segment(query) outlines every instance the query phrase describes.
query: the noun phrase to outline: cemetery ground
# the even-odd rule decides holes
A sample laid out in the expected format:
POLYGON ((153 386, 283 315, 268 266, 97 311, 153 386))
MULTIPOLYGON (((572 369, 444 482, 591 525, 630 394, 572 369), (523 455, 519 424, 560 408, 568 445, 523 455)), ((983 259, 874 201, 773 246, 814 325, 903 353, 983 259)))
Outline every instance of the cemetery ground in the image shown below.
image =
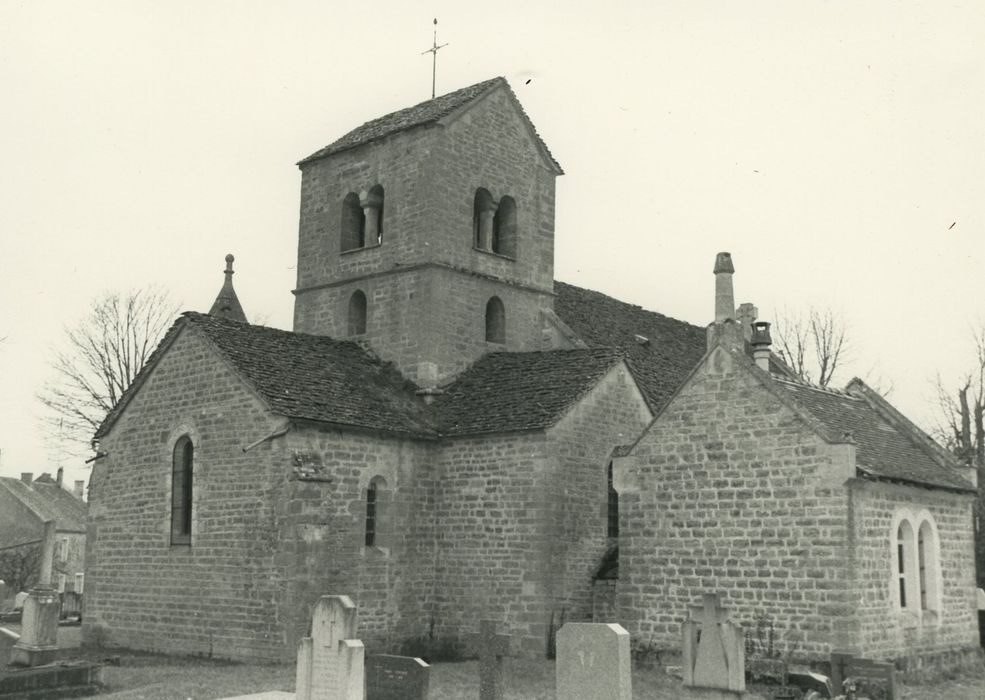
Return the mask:
MULTIPOLYGON (((294 690, 295 668, 293 664, 272 665, 231 663, 193 657, 177 657, 122 650, 80 649, 78 654, 92 660, 119 659, 119 666, 109 666, 107 692, 97 697, 115 700, 207 700, 271 690, 294 690)), ((505 660, 507 681, 505 696, 506 700, 554 700, 554 662, 544 659, 512 659, 505 660)), ((472 700, 478 697, 478 661, 435 663, 432 669, 430 700, 472 700)), ((906 700, 982 700, 985 696, 985 671, 976 676, 969 675, 923 684, 904 684, 902 697, 906 700)), ((678 700, 682 697, 680 680, 653 669, 633 668, 633 700, 678 700)), ((78 647, 80 627, 59 627, 59 646, 78 647)), ((759 687, 752 687, 766 698, 771 697, 759 687)), ((18 631, 17 625, 5 625, 18 631)))

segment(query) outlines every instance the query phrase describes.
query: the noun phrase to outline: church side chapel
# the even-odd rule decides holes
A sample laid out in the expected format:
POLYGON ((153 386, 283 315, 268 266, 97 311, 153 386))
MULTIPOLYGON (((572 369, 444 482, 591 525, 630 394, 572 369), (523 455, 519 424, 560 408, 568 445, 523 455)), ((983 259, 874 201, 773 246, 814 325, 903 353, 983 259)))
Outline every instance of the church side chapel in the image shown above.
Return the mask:
POLYGON ((367 122, 303 160, 294 331, 250 325, 233 287, 233 256, 227 256, 224 282, 210 313, 184 312, 96 434, 100 453, 90 480, 84 637, 107 645, 236 659, 292 660, 319 596, 344 592, 358 605, 360 635, 370 652, 459 653, 481 619, 495 620, 523 655, 544 655, 563 621, 620 622, 642 645, 677 647, 680 625, 705 593, 718 592, 744 624, 774 613, 782 648, 807 659, 820 659, 837 647, 893 658, 969 654, 977 643, 971 510, 973 477, 861 381, 838 393, 803 385, 769 350, 768 329, 749 304, 734 308, 729 255, 716 261, 716 320, 707 330, 553 279, 555 179, 562 171, 504 79, 495 78, 367 122))

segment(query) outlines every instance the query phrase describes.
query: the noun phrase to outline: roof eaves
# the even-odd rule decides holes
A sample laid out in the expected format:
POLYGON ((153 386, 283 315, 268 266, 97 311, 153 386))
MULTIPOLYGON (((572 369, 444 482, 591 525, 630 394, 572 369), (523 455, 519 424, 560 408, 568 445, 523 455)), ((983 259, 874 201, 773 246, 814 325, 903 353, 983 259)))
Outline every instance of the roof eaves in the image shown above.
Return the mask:
POLYGON ((968 486, 960 486, 943 484, 912 478, 885 475, 870 467, 857 465, 856 471, 869 480, 882 482, 916 486, 923 488, 975 495, 978 491, 968 482, 968 486))
POLYGON ((305 417, 287 416, 291 423, 299 427, 309 427, 324 430, 355 431, 379 435, 384 435, 401 438, 434 441, 444 437, 435 430, 425 430, 417 431, 383 428, 361 424, 322 420, 305 417))

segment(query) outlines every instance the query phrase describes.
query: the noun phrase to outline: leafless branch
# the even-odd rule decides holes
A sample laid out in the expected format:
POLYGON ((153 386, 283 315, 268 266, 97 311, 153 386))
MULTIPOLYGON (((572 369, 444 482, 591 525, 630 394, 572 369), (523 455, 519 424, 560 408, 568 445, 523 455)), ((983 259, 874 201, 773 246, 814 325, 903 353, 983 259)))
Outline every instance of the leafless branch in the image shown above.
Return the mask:
POLYGON ((824 387, 830 384, 838 368, 848 355, 849 348, 846 324, 829 309, 820 310, 812 307, 806 317, 792 313, 786 309, 774 313, 773 335, 776 350, 790 367, 806 381, 824 387))
POLYGON ((152 288, 125 293, 108 293, 96 299, 88 315, 77 326, 66 329, 63 346, 55 355, 51 363, 52 378, 37 395, 46 410, 42 418, 58 447, 75 456, 85 454, 93 433, 136 376, 178 312, 178 307, 163 290, 152 288))

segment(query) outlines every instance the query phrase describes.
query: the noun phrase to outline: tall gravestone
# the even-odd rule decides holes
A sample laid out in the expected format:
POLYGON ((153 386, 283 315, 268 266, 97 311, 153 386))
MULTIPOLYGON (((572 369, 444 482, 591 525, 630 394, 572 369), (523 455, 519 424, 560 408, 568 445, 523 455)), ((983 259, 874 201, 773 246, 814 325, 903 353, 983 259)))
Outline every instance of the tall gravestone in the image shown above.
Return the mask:
POLYGON ((21 636, 11 651, 11 663, 16 665, 35 666, 46 664, 54 660, 57 655, 57 635, 60 604, 58 594, 52 583, 52 569, 56 531, 56 524, 54 520, 45 521, 44 537, 41 556, 41 571, 37 585, 30 591, 23 604, 21 636))
POLYGON ((568 700, 632 700, 630 648, 630 634, 618 624, 579 623, 567 623, 558 631, 556 639, 556 697, 568 700))
POLYGON ((745 691, 744 633, 741 627, 728 620, 727 612, 720 606, 718 594, 706 594, 703 598, 703 605, 700 611, 692 612, 692 617, 682 624, 683 651, 682 665, 684 685, 688 687, 715 689, 740 693, 745 691))
POLYGON ((362 642, 356 639, 356 607, 348 596, 321 596, 312 615, 311 636, 302 639, 298 646, 296 684, 296 700, 365 700, 364 677, 364 648, 362 642))
POLYGON ((471 636, 472 646, 479 655, 480 667, 480 700, 503 700, 503 659, 509 654, 510 644, 508 636, 496 633, 496 626, 493 621, 483 620, 480 624, 480 629, 478 634, 471 636))

